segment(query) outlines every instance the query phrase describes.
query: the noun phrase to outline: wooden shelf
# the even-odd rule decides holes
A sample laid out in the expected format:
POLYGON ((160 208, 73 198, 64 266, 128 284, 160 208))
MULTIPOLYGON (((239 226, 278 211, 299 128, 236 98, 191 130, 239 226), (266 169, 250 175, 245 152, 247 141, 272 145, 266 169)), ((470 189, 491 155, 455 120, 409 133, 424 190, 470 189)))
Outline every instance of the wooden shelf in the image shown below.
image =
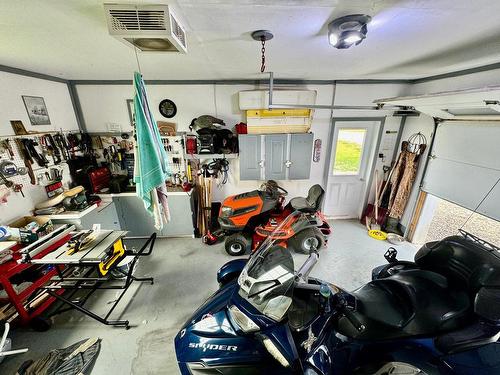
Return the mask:
POLYGON ((238 154, 190 154, 186 153, 186 159, 192 160, 195 159, 234 159, 238 157, 238 154))

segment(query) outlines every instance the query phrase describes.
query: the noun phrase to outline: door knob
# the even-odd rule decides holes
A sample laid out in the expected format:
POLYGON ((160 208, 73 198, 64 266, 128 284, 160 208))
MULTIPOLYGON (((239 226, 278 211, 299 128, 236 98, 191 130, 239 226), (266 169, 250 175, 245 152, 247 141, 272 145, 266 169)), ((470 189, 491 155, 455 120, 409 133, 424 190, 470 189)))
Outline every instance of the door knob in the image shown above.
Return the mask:
POLYGON ((285 165, 287 168, 291 168, 290 167, 293 163, 291 161, 287 160, 285 163, 285 165))
POLYGON ((264 168, 264 160, 260 160, 259 162, 259 166, 262 168, 264 168))

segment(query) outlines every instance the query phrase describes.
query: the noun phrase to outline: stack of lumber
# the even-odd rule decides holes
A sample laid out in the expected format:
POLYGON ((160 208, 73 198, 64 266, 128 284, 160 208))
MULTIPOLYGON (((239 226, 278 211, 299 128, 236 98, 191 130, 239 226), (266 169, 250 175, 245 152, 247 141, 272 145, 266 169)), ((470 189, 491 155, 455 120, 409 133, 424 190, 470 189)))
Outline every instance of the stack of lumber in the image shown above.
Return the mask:
POLYGON ((204 177, 202 174, 197 176, 198 196, 199 207, 197 220, 198 222, 198 228, 201 235, 206 235, 210 228, 211 213, 212 197, 212 177, 204 177))

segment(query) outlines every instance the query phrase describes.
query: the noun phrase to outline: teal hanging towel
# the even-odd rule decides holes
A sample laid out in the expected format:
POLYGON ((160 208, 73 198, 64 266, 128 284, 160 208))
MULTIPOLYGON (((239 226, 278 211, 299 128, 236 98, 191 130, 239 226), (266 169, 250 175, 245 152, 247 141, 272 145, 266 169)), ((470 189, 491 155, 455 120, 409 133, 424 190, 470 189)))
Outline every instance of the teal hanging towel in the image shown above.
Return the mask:
POLYGON ((136 185, 136 195, 143 200, 146 210, 154 217, 156 229, 161 230, 164 224, 170 220, 167 197, 167 191, 165 183, 170 173, 170 169, 168 163, 167 154, 163 146, 157 126, 150 109, 144 82, 141 74, 135 71, 134 76, 134 87, 135 91, 134 102, 135 126, 135 135, 136 139, 134 151, 135 160, 134 171, 134 181, 136 185))

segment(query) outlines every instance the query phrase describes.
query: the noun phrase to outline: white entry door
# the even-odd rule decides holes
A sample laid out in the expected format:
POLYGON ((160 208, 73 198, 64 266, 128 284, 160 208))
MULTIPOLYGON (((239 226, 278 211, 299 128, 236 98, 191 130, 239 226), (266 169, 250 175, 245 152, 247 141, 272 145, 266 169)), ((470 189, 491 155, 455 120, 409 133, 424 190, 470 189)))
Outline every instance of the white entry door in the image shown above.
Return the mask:
POLYGON ((332 149, 330 160, 324 212, 329 216, 340 219, 359 218, 363 208, 365 195, 370 172, 374 157, 377 136, 381 121, 361 121, 334 121, 334 127, 332 149))

